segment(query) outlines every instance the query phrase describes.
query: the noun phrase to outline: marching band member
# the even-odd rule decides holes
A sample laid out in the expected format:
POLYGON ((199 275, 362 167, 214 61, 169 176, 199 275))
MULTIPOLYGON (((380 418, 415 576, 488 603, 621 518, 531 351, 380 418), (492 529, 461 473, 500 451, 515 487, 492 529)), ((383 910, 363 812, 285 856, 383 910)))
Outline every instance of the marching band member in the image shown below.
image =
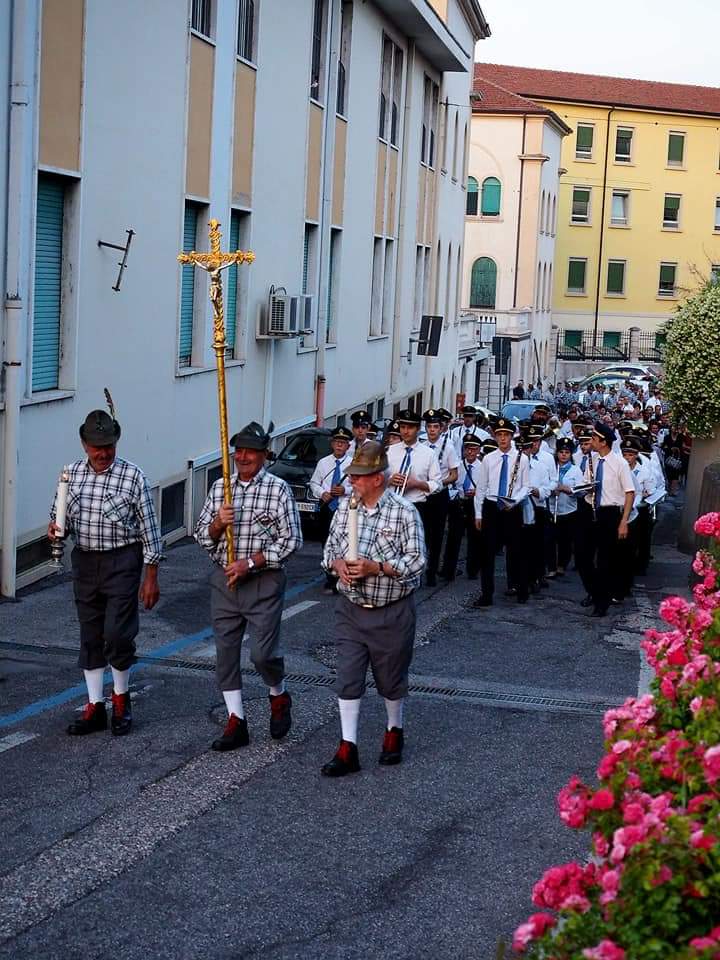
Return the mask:
POLYGON ((572 489, 582 483, 582 474, 572 459, 574 444, 570 438, 563 437, 556 440, 556 465, 555 485, 549 504, 549 514, 551 518, 553 565, 546 576, 551 577, 564 575, 569 565, 573 550, 577 513, 577 496, 572 489))
POLYGON ((450 502, 450 490, 457 480, 459 459, 452 443, 448 432, 442 432, 443 419, 440 410, 429 409, 422 415, 426 426, 426 446, 437 455, 441 476, 441 486, 438 491, 428 496, 425 509, 427 518, 425 527, 428 556, 425 578, 426 586, 435 586, 437 572, 450 502))
POLYGON ((481 562, 480 549, 481 535, 475 526, 474 501, 476 478, 480 463, 480 454, 484 443, 491 444, 496 448, 496 441, 483 441, 474 434, 470 434, 463 440, 463 457, 458 466, 458 473, 450 499, 448 517, 448 532, 443 565, 439 575, 443 579, 450 581, 455 579, 459 555, 463 536, 467 537, 466 560, 466 574, 469 579, 477 579, 481 562))
MULTIPOLYGON (((350 495, 351 491, 350 483, 345 477, 345 470, 352 460, 347 451, 353 438, 351 431, 344 427, 337 427, 333 432, 330 439, 331 454, 319 460, 309 482, 311 492, 320 502, 318 517, 321 538, 324 542, 327 537, 332 517, 339 504, 341 497, 350 495)), ((325 589, 334 593, 336 589, 336 580, 328 575, 325 589)))

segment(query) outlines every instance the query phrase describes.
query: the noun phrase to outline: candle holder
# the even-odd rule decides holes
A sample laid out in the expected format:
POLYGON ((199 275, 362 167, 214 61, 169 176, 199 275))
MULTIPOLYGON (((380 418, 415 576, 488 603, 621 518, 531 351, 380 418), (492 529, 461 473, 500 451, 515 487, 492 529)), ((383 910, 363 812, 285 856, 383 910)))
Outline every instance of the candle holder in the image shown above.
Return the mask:
POLYGON ((51 563, 57 568, 58 572, 64 567, 64 560, 65 538, 58 537, 51 541, 51 563))

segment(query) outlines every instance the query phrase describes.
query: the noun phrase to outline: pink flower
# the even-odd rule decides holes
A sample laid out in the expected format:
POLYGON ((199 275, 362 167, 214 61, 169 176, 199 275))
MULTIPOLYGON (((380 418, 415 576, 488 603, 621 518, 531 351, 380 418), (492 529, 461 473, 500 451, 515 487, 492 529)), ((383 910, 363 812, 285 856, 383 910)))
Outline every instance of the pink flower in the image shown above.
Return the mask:
POLYGON ((600 882, 603 892, 600 896, 599 900, 602 905, 606 905, 616 899, 620 883, 620 873, 619 869, 608 869, 603 875, 600 882))
POLYGON ((623 739, 625 740, 620 740, 614 743, 612 747, 612 752, 616 754, 621 754, 632 748, 632 744, 629 740, 623 739))
POLYGON ((602 788, 594 794, 589 803, 590 810, 607 810, 613 807, 614 803, 614 797, 613 792, 606 788, 602 788))
POLYGON ((711 850, 717 843, 717 838, 710 834, 705 834, 702 828, 692 832, 690 842, 692 847, 696 849, 711 850))
POLYGON ((620 758, 618 754, 612 753, 608 753, 603 756, 597 769, 597 777, 602 780, 611 777, 618 762, 620 762, 620 758))
POLYGON ((655 887, 670 881, 673 875, 672 871, 667 865, 663 865, 653 879, 651 884, 655 887))
POLYGON ((625 824, 637 824, 642 821, 644 814, 643 807, 638 803, 632 802, 625 805, 623 811, 623 816, 625 824))
POLYGON ((678 596, 674 596, 665 599, 660 603, 659 612, 662 619, 672 626, 683 628, 685 627, 691 607, 685 600, 678 596))
POLYGON ((600 942, 595 948, 587 948, 582 951, 582 956, 588 960, 624 960, 626 955, 624 950, 615 944, 613 941, 605 939, 600 942))
POLYGON ((590 902, 586 897, 579 894, 570 894, 560 903, 559 908, 561 910, 572 910, 583 913, 590 909, 590 902))
POLYGON ((705 751, 703 759, 703 768, 706 780, 712 787, 720 778, 720 744, 705 751))
POLYGON ((699 517, 696 521, 694 527, 695 532, 702 536, 708 536, 716 538, 720 536, 720 513, 712 512, 699 517))
POLYGON ((577 777, 572 777, 568 784, 559 791, 557 799, 560 817, 569 827, 577 828, 584 826, 587 817, 589 790, 577 777))
POLYGON ((555 925, 556 919, 552 915, 545 913, 537 913, 530 916, 525 924, 521 924, 516 930, 513 939, 513 949, 518 952, 523 952, 530 942, 540 937, 549 929, 555 925))

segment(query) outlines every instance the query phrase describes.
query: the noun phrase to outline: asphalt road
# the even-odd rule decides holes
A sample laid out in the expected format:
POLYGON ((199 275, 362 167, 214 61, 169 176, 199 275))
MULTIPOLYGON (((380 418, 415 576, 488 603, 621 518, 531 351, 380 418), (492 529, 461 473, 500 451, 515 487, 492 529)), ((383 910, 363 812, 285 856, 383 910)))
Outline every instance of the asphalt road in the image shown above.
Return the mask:
POLYGON ((162 599, 155 611, 143 615, 139 649, 145 657, 132 674, 135 727, 130 737, 68 738, 64 726, 85 700, 76 658, 77 632, 70 583, 60 578, 25 592, 18 603, 0 605, 0 805, 3 826, 0 853, 0 958, 156 958, 225 960, 311 958, 489 958, 530 910, 530 887, 547 866, 585 853, 588 838, 563 828, 555 813, 555 795, 572 773, 591 779, 600 754, 602 709, 643 688, 638 642, 662 595, 687 583, 688 560, 671 547, 678 506, 670 502, 657 532, 654 569, 628 602, 603 621, 588 619, 575 573, 520 606, 500 597, 495 608, 473 611, 466 606, 479 587, 461 576, 453 584, 418 593, 418 635, 406 721, 406 757, 399 768, 377 766, 384 719, 382 701, 370 690, 363 705, 360 734, 361 773, 337 782, 323 779, 318 769, 333 753, 340 735, 331 683, 334 664, 332 599, 321 592, 318 544, 310 542, 290 564, 284 642, 295 707, 293 733, 281 744, 269 739, 266 693, 247 661, 245 678, 251 745, 226 756, 208 750, 224 715, 214 682, 206 558, 190 541, 172 548, 161 573, 162 599))

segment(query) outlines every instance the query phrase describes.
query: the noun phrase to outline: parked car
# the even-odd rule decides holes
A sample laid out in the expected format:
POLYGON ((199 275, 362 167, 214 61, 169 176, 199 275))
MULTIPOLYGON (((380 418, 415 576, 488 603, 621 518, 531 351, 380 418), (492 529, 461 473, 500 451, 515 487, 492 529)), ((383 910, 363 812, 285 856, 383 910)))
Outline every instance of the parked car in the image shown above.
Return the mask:
POLYGON ((500 412, 501 417, 518 421, 529 419, 534 411, 539 406, 548 406, 547 402, 540 400, 510 400, 504 404, 500 412))
POLYGON ((656 379, 656 374, 649 366, 640 364, 624 363, 612 363, 604 366, 596 373, 601 374, 618 372, 629 378, 646 378, 656 379))
POLYGON ((577 388, 579 403, 587 404, 590 392, 597 384, 602 384, 606 387, 614 386, 619 388, 627 381, 636 386, 642 387, 644 395, 647 395, 648 378, 627 375, 627 371, 624 367, 622 370, 611 370, 597 373, 580 381, 577 388))
POLYGON ((320 503, 310 492, 309 481, 319 460, 331 453, 330 444, 331 430, 322 428, 306 428, 293 435, 288 441, 267 471, 283 479, 289 484, 302 520, 311 525, 315 522, 320 503))

